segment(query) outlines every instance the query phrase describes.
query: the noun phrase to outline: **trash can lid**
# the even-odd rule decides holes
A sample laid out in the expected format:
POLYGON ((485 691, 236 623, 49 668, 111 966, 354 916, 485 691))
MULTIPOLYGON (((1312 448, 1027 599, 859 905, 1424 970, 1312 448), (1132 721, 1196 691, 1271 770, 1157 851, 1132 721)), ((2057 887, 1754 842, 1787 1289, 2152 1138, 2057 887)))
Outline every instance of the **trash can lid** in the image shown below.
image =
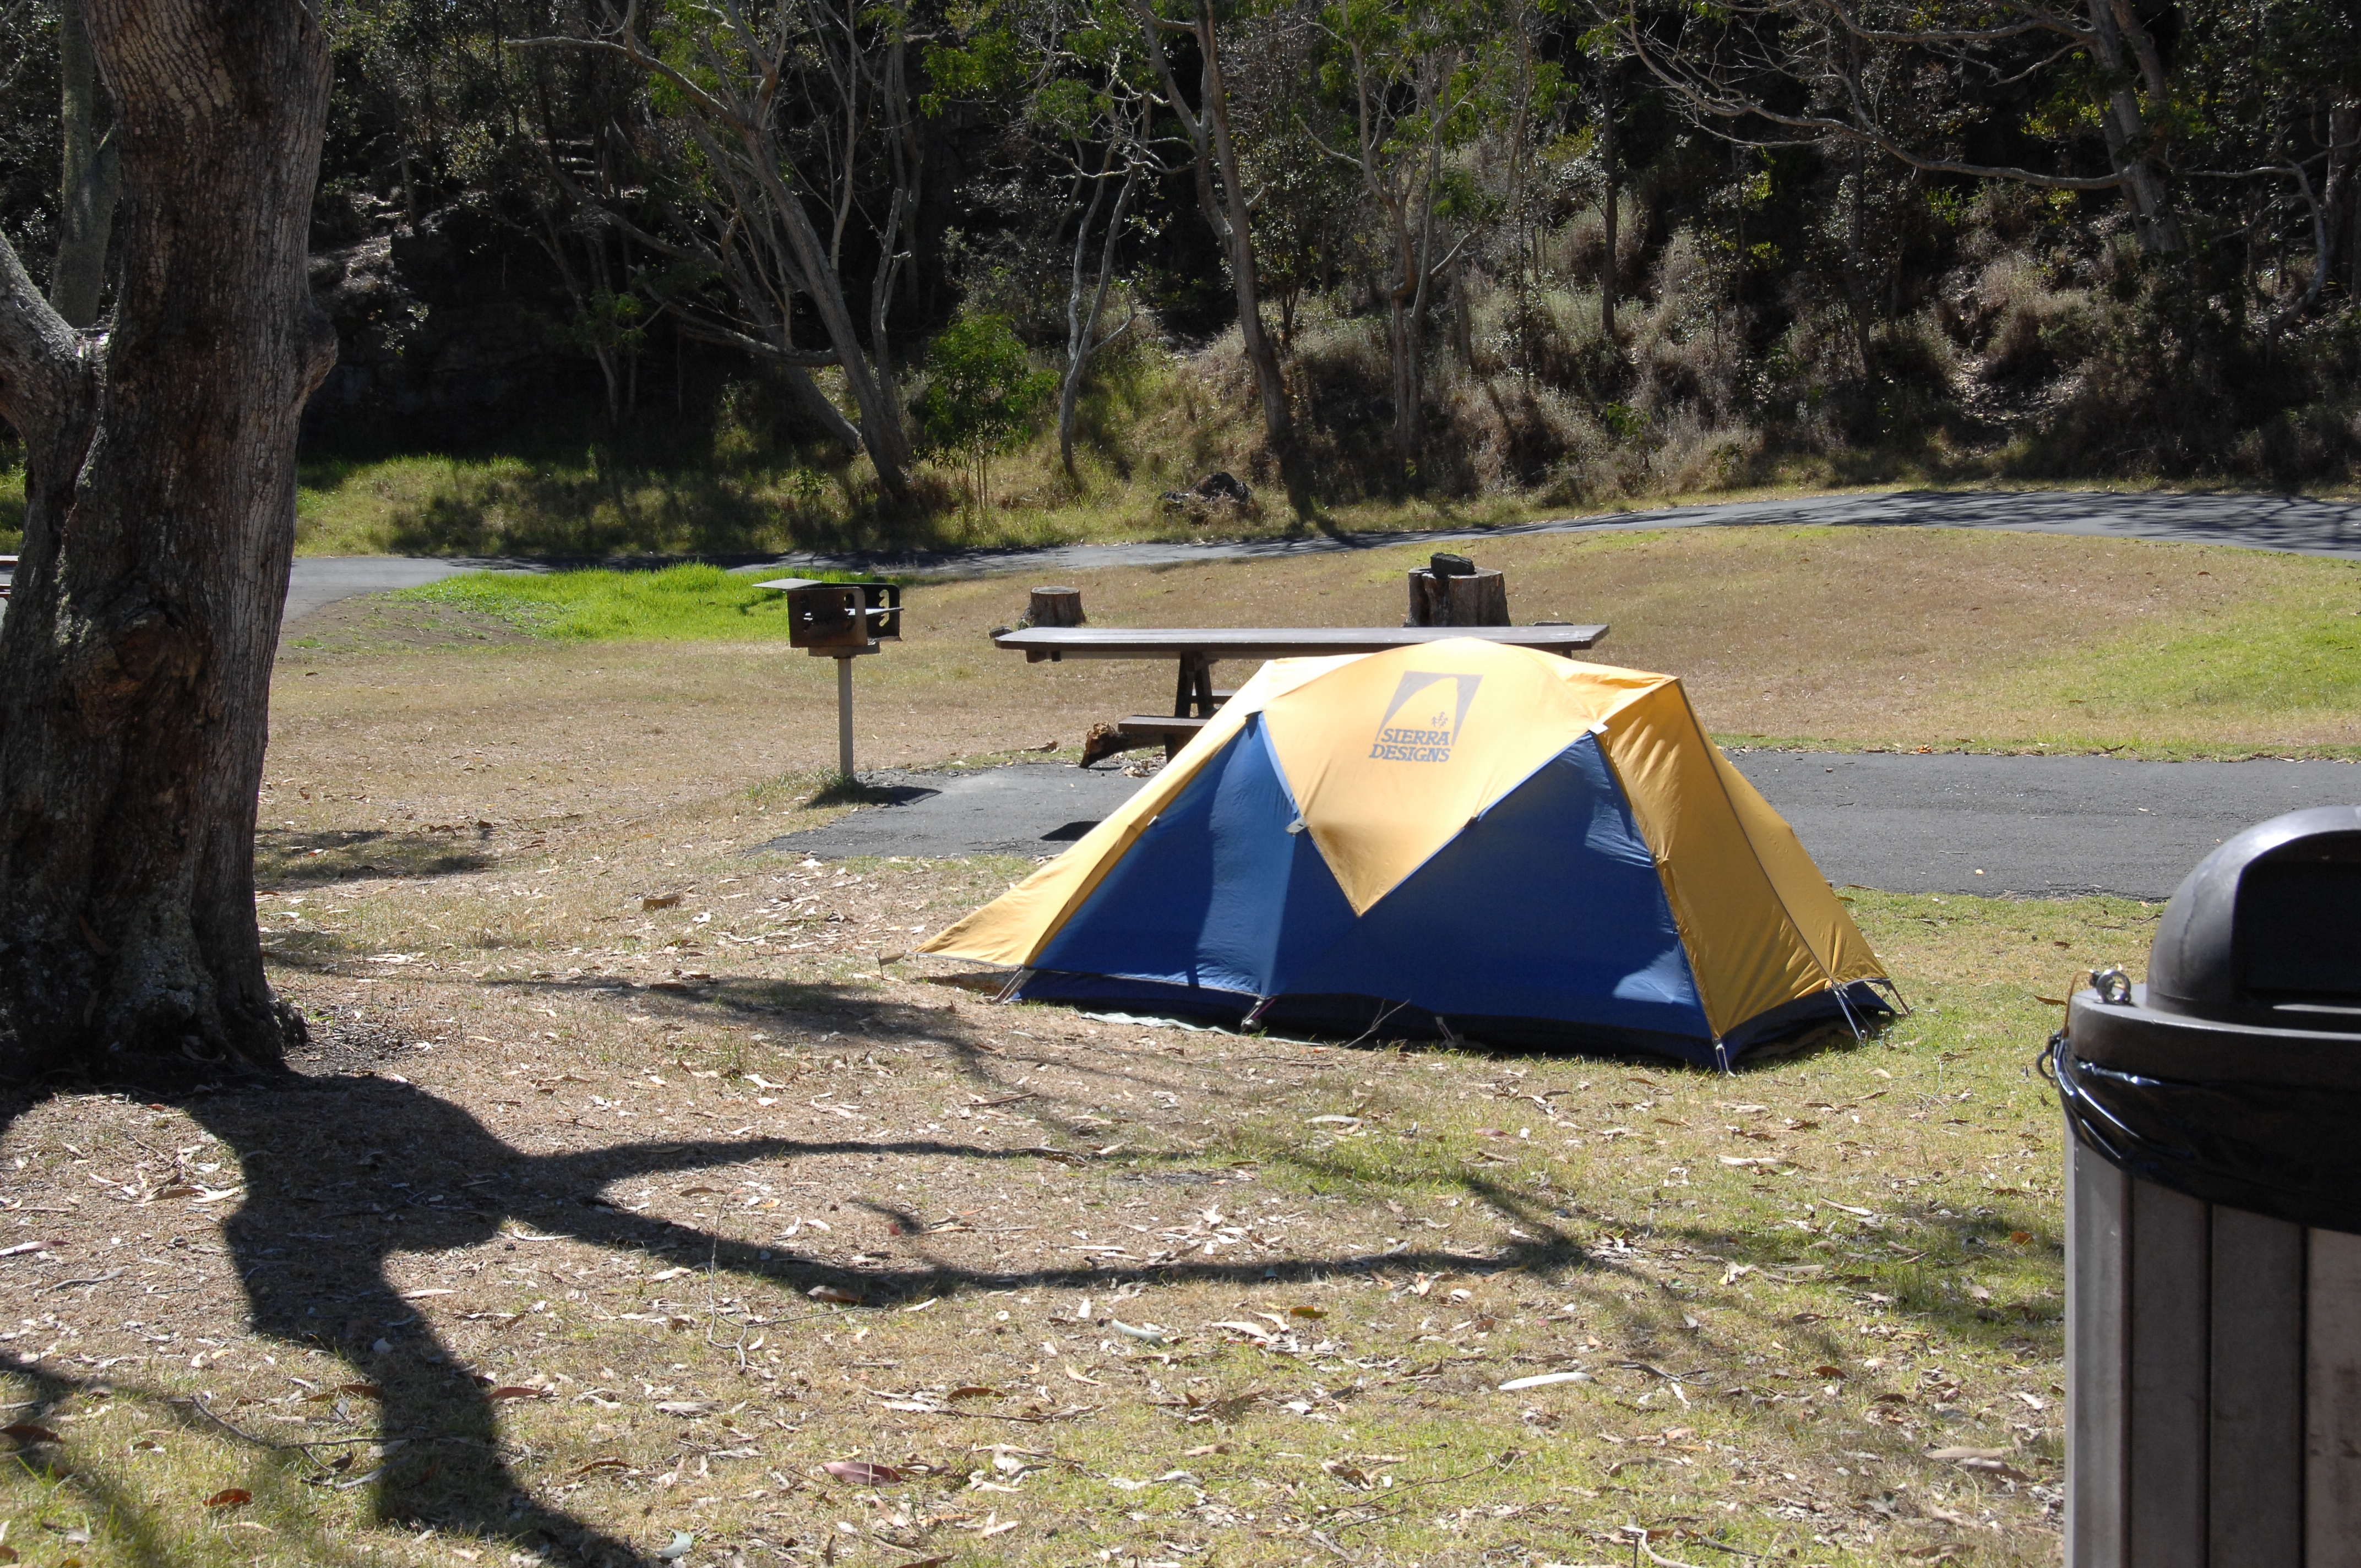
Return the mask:
POLYGON ((2330 806, 2291 812, 2248 828, 2218 846, 2186 878, 2173 895, 2154 938, 2143 1002, 2152 1009, 2202 1019, 2332 1032, 2361 1032, 2361 806, 2330 806))

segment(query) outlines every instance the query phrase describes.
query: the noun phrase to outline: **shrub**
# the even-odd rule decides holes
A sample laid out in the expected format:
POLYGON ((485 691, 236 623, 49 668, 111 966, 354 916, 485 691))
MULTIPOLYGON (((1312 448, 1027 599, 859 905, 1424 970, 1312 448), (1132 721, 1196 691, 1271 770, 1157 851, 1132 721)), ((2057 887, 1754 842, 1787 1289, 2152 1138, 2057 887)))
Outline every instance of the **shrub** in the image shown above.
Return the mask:
POLYGON ((917 406, 922 435, 930 450, 953 455, 972 478, 971 505, 980 511, 986 504, 991 455, 1022 442, 1038 411, 1055 393, 1060 380, 1054 371, 1032 369, 1027 351, 1005 316, 962 311, 931 345, 927 362, 928 383, 917 406))

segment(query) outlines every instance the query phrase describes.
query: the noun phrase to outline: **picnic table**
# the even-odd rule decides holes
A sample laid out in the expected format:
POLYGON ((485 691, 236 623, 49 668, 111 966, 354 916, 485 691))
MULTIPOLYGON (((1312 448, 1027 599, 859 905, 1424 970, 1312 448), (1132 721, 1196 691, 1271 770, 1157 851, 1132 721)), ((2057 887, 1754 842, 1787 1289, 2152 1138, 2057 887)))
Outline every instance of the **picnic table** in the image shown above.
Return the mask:
POLYGON ((1213 688, 1210 667, 1220 661, 1368 653, 1457 638, 1474 638, 1569 656, 1595 646, 1609 630, 1606 625, 1546 624, 1531 626, 1359 628, 1163 628, 1037 627, 1000 633, 993 640, 999 649, 1024 652, 1028 663, 1078 659, 1174 660, 1178 666, 1173 710, 1170 717, 1139 715, 1121 719, 1113 736, 1154 736, 1163 740, 1170 754, 1205 724, 1231 693, 1213 688))

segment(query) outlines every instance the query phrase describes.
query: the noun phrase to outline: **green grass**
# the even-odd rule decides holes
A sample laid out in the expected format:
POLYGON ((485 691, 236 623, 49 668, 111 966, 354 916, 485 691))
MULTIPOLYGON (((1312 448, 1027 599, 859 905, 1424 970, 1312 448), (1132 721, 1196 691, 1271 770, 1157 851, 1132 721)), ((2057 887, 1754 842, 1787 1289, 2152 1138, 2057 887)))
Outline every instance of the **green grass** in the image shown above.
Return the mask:
MULTIPOLYGON (((786 595, 760 588, 754 576, 731 574, 711 565, 686 564, 646 573, 593 568, 546 573, 473 573, 386 596, 391 599, 445 606, 486 616, 538 638, 566 641, 654 641, 785 640, 789 634, 786 595)), ((820 580, 845 580, 845 574, 823 574, 820 580)))
POLYGON ((2361 564, 2336 562, 2289 584, 2299 591, 2276 603, 2249 603, 2234 608, 2215 628, 2115 638, 2069 657, 2052 659, 2025 673, 2017 683, 2029 697, 2059 703, 2085 719, 2090 730, 2119 737, 2156 730, 2186 731, 2231 716, 2248 722, 2261 715, 2300 729, 2361 709, 2361 564))

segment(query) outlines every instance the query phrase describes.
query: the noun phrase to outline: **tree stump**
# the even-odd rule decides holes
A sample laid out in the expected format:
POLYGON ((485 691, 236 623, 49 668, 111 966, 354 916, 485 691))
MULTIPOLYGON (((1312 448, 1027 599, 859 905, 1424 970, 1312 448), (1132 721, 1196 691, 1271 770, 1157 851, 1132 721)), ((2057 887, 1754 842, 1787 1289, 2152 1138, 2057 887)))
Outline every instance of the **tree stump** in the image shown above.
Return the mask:
POLYGON ((1409 626, 1505 626, 1510 624, 1503 574, 1498 570, 1475 568, 1469 562, 1464 571, 1450 569, 1465 557, 1436 557, 1442 572, 1433 567, 1415 569, 1408 574, 1409 626))
POLYGON ((1086 621, 1079 588, 1061 587, 1043 587, 1030 589, 1027 617, 1031 625, 1037 627, 1070 627, 1082 625, 1086 621))

